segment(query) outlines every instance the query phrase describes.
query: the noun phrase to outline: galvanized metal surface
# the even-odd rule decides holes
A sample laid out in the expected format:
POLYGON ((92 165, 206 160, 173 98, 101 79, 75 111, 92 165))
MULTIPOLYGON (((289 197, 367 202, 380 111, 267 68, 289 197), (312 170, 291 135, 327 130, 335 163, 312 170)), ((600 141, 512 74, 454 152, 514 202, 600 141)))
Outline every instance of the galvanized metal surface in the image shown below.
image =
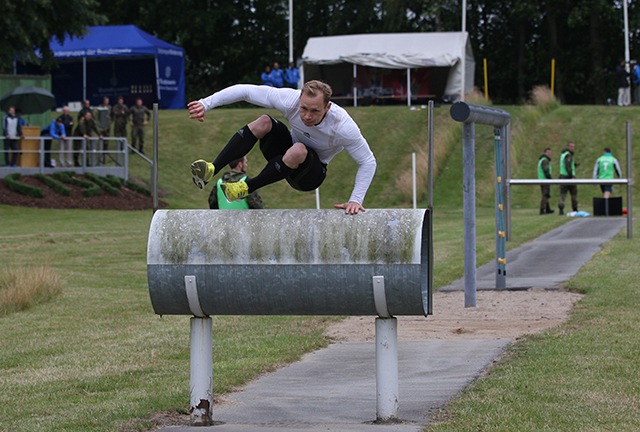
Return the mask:
POLYGON ((200 307, 205 315, 242 314, 257 315, 377 315, 373 287, 373 276, 383 276, 388 310, 391 315, 426 315, 430 309, 430 286, 428 274, 431 254, 430 213, 424 209, 370 209, 353 217, 337 210, 270 210, 248 211, 184 210, 160 210, 155 213, 150 229, 147 255, 149 290, 154 311, 159 314, 193 314, 186 292, 185 276, 194 276, 200 307))
POLYGON ((453 103, 450 109, 450 115, 455 120, 466 124, 475 123, 497 127, 501 127, 510 123, 510 114, 506 111, 496 108, 480 105, 471 104, 462 101, 453 103))

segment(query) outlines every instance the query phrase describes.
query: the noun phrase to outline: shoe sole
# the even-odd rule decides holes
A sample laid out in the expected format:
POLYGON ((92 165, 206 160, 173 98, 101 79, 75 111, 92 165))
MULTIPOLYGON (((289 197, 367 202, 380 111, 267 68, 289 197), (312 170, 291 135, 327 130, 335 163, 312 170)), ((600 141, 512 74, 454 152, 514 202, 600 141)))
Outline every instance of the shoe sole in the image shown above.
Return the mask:
POLYGON ((195 185, 200 189, 204 189, 204 187, 207 183, 202 178, 199 173, 200 169, 196 166, 192 165, 191 168, 192 175, 192 179, 195 185))

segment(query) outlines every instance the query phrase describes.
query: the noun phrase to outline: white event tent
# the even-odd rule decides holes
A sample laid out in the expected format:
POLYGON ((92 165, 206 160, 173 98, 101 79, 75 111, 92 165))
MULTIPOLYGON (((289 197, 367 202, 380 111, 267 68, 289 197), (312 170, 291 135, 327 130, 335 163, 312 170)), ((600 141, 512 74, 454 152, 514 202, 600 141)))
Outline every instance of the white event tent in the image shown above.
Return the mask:
POLYGON ((357 100, 368 97, 406 99, 408 104, 421 96, 433 99, 459 100, 474 87, 475 61, 467 32, 434 32, 426 33, 365 34, 317 37, 308 38, 302 57, 303 82, 313 79, 320 79, 332 85, 335 94, 345 99, 353 98, 353 103, 357 106, 357 100))

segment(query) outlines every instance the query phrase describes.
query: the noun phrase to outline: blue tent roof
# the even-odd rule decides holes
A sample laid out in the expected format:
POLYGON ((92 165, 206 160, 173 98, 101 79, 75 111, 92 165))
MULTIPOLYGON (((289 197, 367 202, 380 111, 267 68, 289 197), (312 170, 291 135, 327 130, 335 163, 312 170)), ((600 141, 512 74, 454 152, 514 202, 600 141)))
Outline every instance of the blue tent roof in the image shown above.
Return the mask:
MULTIPOLYGON (((128 94, 139 97, 141 91, 149 96, 149 84, 153 83, 157 100, 162 108, 177 109, 185 108, 184 49, 159 39, 133 25, 114 25, 112 26, 91 26, 87 28, 87 34, 81 37, 69 37, 61 44, 56 40, 50 41, 50 47, 57 59, 66 64, 71 64, 82 61, 83 65, 82 76, 76 76, 75 83, 87 82, 87 89, 83 89, 82 99, 91 98, 100 100, 103 95, 128 94), (85 59, 108 59, 117 62, 134 62, 137 57, 152 57, 155 64, 153 77, 149 77, 150 73, 143 77, 140 70, 133 68, 118 71, 110 69, 110 76, 105 76, 103 71, 88 73, 85 59), (120 86, 111 83, 118 81, 120 86)), ((73 100, 71 94, 77 89, 71 89, 68 82, 61 82, 57 89, 54 71, 54 93, 64 94, 68 96, 66 100, 73 100)))
POLYGON ((87 34, 81 37, 68 38, 61 44, 56 40, 51 41, 50 46, 56 58, 99 57, 117 56, 118 57, 144 55, 155 55, 159 50, 177 50, 180 54, 176 53, 173 55, 182 55, 183 51, 181 47, 171 44, 155 37, 133 25, 115 25, 111 26, 89 26, 87 34))

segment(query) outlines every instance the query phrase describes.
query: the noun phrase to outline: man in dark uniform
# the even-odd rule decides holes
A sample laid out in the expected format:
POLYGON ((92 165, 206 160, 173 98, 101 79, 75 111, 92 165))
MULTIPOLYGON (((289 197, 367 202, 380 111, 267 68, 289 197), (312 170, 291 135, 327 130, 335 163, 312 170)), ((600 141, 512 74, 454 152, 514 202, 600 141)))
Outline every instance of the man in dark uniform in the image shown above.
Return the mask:
MULTIPOLYGON (((114 105, 111 110, 111 115, 114 125, 114 137, 123 138, 127 138, 127 130, 126 132, 127 121, 129 114, 129 109, 124 103, 123 96, 118 96, 117 100, 117 104, 114 105)), ((124 140, 120 140, 117 144, 118 154, 116 158, 117 165, 122 165, 123 163, 121 156, 124 149, 124 140)))
POLYGON ((138 149, 140 152, 144 154, 143 148, 144 144, 144 126, 148 124, 151 114, 148 108, 143 105, 141 98, 136 99, 136 104, 129 109, 131 118, 131 146, 138 149))

